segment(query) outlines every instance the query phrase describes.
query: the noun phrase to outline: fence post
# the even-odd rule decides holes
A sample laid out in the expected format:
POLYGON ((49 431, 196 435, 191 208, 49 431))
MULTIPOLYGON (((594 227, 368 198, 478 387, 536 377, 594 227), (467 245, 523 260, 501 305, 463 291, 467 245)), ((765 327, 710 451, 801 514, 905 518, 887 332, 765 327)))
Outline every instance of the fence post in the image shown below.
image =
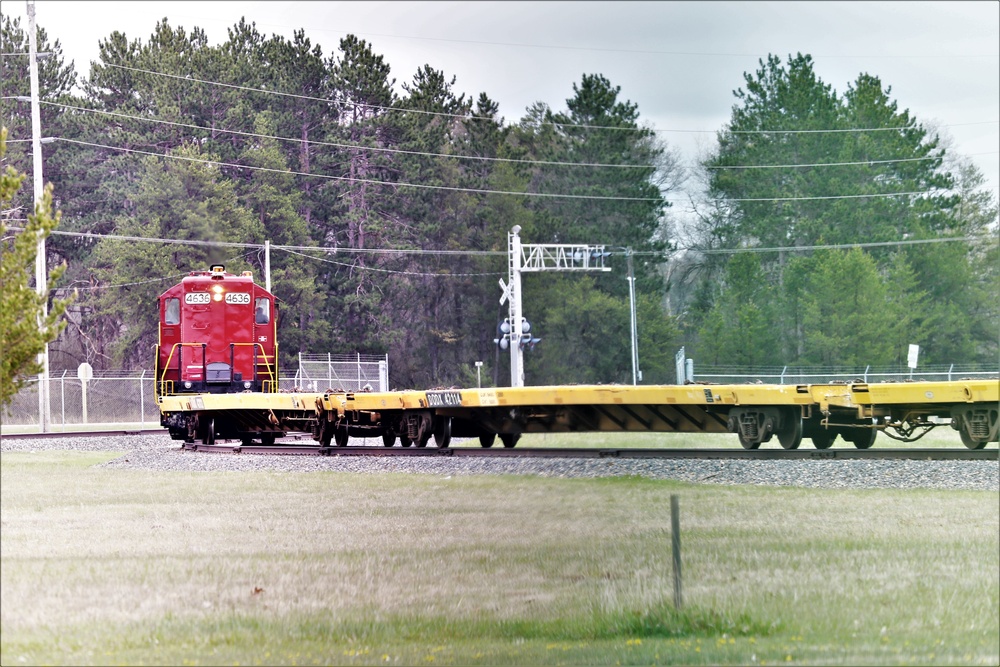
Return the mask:
POLYGON ((679 514, 679 500, 677 494, 672 494, 670 498, 671 514, 671 536, 673 564, 674 602, 676 609, 680 610, 683 604, 682 593, 681 556, 679 514))
POLYGON ((140 378, 140 430, 144 430, 144 383, 145 369, 144 369, 140 378))
POLYGON ((87 389, 87 380, 81 377, 81 391, 82 413, 82 423, 87 425, 88 421, 87 389))
POLYGON ((61 406, 62 426, 64 431, 66 430, 65 411, 65 379, 67 371, 64 369, 61 379, 61 406))

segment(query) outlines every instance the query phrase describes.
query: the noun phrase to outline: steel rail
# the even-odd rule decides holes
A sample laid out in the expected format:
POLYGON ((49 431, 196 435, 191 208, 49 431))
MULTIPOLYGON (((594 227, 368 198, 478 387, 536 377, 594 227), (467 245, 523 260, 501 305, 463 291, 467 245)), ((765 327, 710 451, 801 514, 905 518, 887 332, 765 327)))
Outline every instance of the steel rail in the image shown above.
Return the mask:
POLYGON ((186 443, 181 446, 189 451, 218 453, 372 457, 403 456, 431 457, 436 456, 505 458, 510 457, 564 458, 668 459, 799 460, 1000 460, 1000 450, 994 449, 975 450, 952 448, 893 449, 798 449, 794 450, 774 449, 701 449, 697 448, 661 449, 554 448, 527 447, 523 448, 436 448, 390 448, 370 446, 325 447, 309 445, 244 446, 240 445, 186 443))

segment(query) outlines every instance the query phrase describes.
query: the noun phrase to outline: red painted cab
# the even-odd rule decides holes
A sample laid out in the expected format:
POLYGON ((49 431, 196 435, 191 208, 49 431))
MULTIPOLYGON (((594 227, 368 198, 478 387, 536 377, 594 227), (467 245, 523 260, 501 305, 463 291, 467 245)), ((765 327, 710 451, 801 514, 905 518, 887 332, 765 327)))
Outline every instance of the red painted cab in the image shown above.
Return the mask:
POLYGON ((250 272, 237 275, 227 273, 223 265, 213 265, 209 271, 194 271, 158 298, 159 336, 155 363, 158 394, 197 393, 222 393, 242 391, 275 392, 278 388, 277 351, 276 335, 278 306, 273 295, 255 283, 250 272))

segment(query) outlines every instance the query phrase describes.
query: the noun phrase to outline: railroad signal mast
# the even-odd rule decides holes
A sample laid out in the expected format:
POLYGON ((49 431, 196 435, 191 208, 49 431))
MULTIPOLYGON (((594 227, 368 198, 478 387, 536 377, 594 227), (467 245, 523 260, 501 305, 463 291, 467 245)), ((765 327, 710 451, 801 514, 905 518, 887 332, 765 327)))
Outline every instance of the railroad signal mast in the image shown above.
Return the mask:
POLYGON ((509 303, 509 315, 501 329, 501 336, 497 343, 504 339, 509 340, 511 381, 511 387, 524 387, 523 352, 525 346, 532 346, 540 340, 532 336, 530 328, 523 316, 521 297, 521 274, 528 272, 559 271, 594 271, 609 272, 611 268, 605 266, 605 260, 610 254, 603 245, 569 244, 523 244, 519 236, 521 226, 515 225, 508 234, 508 254, 509 276, 507 284, 501 278, 499 282, 502 292, 500 304, 509 303))

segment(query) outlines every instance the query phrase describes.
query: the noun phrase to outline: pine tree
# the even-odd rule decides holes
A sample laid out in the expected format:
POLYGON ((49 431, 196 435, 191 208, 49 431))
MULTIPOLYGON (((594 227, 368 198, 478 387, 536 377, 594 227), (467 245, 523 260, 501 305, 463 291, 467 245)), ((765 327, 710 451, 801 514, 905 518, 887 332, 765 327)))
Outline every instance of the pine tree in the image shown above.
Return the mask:
MULTIPOLYGON (((29 216, 23 230, 8 235, 8 227, 0 216, 0 411, 4 410, 30 377, 42 371, 36 357, 44 350, 46 344, 54 340, 66 324, 62 319, 67 305, 72 299, 55 299, 47 308, 48 292, 40 296, 34 287, 29 285, 29 278, 34 270, 39 238, 46 238, 59 223, 59 211, 52 215, 52 187, 50 183, 45 189, 42 199, 29 216)), ((8 166, 0 176, 0 211, 6 212, 25 178, 12 167, 8 166)), ((61 266, 48 272, 48 290, 52 289, 65 268, 61 266)), ((5 156, 7 129, 3 126, 0 130, 0 157, 5 156)))

